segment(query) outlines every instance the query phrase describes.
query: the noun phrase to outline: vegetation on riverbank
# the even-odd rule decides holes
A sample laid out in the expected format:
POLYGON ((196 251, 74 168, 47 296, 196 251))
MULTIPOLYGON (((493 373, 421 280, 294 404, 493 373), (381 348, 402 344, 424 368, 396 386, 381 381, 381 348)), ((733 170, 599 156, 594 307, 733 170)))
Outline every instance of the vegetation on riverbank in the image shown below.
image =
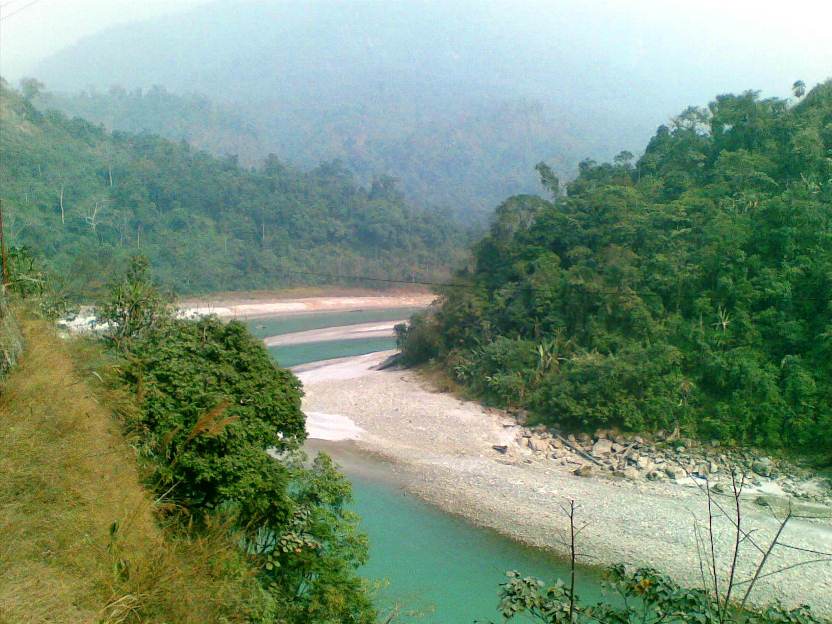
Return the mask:
POLYGON ((99 312, 110 324, 105 345, 96 339, 60 339, 49 321, 26 321, 26 351, 2 388, 0 411, 4 442, 0 457, 5 479, 0 488, 0 526, 3 534, 0 552, 0 617, 3 621, 190 622, 350 623, 370 624, 376 618, 367 587, 354 571, 367 557, 367 540, 357 529, 357 517, 345 509, 351 495, 349 484, 323 454, 308 465, 300 447, 305 435, 299 383, 291 373, 276 366, 263 346, 239 323, 208 318, 195 321, 174 319, 168 300, 150 283, 147 260, 136 258, 126 276, 112 285, 110 299, 99 312))
POLYGON ((160 504, 141 484, 133 450, 121 434, 111 409, 131 407, 130 398, 101 386, 96 377, 112 365, 98 347, 63 341, 47 321, 23 320, 26 351, 0 387, 0 462, 3 478, 0 482, 0 620, 6 622, 105 622, 177 622, 188 623, 249 621, 248 615, 262 601, 261 590, 242 553, 230 546, 227 526, 215 523, 198 535, 175 531, 157 515, 160 504))
POLYGON ((400 336, 406 359, 412 363, 435 359, 461 383, 492 404, 527 408, 538 421, 572 430, 614 426, 636 431, 680 429, 687 434, 745 444, 828 453, 832 448, 832 393, 829 342, 832 259, 832 82, 809 91, 799 102, 760 98, 754 93, 720 96, 705 109, 690 108, 656 134, 639 160, 624 152, 610 164, 583 163, 579 177, 562 189, 556 177, 542 164, 538 170, 553 199, 518 195, 501 204, 490 233, 474 247, 474 269, 458 273, 454 285, 443 290, 443 304, 428 315, 416 317, 400 336))
POLYGON ((367 540, 357 529, 358 518, 345 508, 351 497, 350 485, 324 454, 307 466, 301 446, 306 436, 299 381, 287 370, 278 368, 260 341, 253 337, 241 322, 224 323, 213 317, 190 320, 176 319, 164 297, 151 284, 147 259, 135 257, 126 276, 112 287, 110 301, 99 309, 100 317, 111 324, 108 334, 114 352, 124 359, 119 376, 134 392, 139 411, 125 423, 135 435, 140 457, 148 468, 147 485, 171 507, 170 517, 190 533, 201 534, 202 528, 225 518, 240 532, 240 545, 272 607, 262 621, 291 622, 349 622, 367 624, 376 616, 366 587, 355 571, 367 558, 367 540))

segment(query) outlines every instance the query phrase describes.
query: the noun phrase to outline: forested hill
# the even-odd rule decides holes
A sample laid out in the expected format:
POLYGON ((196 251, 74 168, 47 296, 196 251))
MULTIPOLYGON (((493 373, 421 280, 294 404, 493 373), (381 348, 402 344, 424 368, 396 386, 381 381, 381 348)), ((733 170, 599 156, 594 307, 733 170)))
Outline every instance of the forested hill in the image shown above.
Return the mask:
POLYGON ((44 258, 57 273, 67 278, 75 295, 95 293, 121 265, 121 260, 138 251, 149 257, 159 278, 182 292, 270 287, 295 283, 314 283, 317 278, 298 271, 412 279, 434 277, 450 264, 463 239, 460 231, 436 214, 408 207, 392 179, 378 178, 369 189, 357 186, 348 172, 337 164, 323 164, 308 172, 298 171, 271 157, 259 169, 243 169, 234 158, 219 158, 149 134, 112 133, 81 119, 69 119, 61 113, 36 111, 30 100, 34 93, 21 94, 2 85, 2 162, 0 172, 7 244, 27 246, 44 258))
POLYGON ((565 115, 558 115, 538 101, 524 99, 423 105, 397 100, 372 114, 365 105, 343 105, 336 111, 319 111, 312 101, 287 111, 284 104, 262 103, 260 109, 248 103, 222 104, 196 94, 181 95, 158 86, 128 90, 117 86, 105 90, 89 89, 77 93, 45 91, 32 101, 38 108, 59 110, 71 117, 79 116, 112 130, 153 133, 175 141, 182 140, 216 155, 237 155, 243 165, 260 165, 271 151, 289 163, 306 168, 322 160, 339 159, 362 185, 381 175, 396 176, 409 203, 419 206, 439 208, 449 217, 468 222, 483 223, 494 204, 508 194, 539 189, 532 167, 544 158, 563 175, 573 176, 581 157, 601 151, 589 138, 593 131, 565 115))
MULTIPOLYGON (((399 177, 410 201, 441 207, 451 213, 486 219, 494 205, 508 194, 539 191, 532 166, 544 158, 563 175, 573 175, 582 157, 608 157, 609 136, 615 136, 614 144, 634 147, 645 140, 661 118, 679 104, 666 105, 668 92, 675 93, 685 86, 651 83, 622 60, 621 50, 633 44, 612 28, 604 35, 609 51, 594 42, 599 33, 587 24, 585 2, 567 2, 557 11, 542 11, 536 3, 425 0, 417 2, 302 0, 225 0, 142 22, 122 24, 84 38, 33 67, 29 73, 55 91, 67 94, 66 109, 94 121, 113 122, 115 129, 129 129, 143 118, 153 121, 154 98, 128 98, 108 90, 118 84, 129 94, 161 85, 174 94, 201 93, 255 127, 265 148, 289 163, 306 168, 338 157, 365 183, 382 173, 399 177), (90 98, 72 96, 91 86, 99 91, 90 98)), ((148 129, 178 141, 174 124, 148 129)))
POLYGON ((417 320, 406 339, 406 353, 412 362, 436 357, 461 382, 492 402, 527 407, 538 420, 573 430, 615 426, 633 430, 679 429, 711 439, 821 451, 832 446, 832 82, 825 82, 806 95, 798 82, 793 100, 761 99, 754 92, 719 97, 706 108, 691 108, 656 133, 639 161, 624 152, 610 164, 583 163, 579 177, 559 192, 557 180, 543 167, 543 178, 556 197, 553 201, 527 196, 512 197, 501 206, 490 234, 475 247, 475 268, 458 276, 458 288, 448 289, 435 315, 417 320))
POLYGON ((148 89, 129 90, 114 86, 104 91, 91 89, 71 94, 61 94, 39 89, 31 102, 40 110, 59 110, 71 118, 80 117, 96 124, 103 124, 106 130, 155 134, 173 141, 185 141, 194 147, 219 156, 236 156, 243 166, 260 165, 271 152, 255 125, 228 106, 223 106, 197 94, 177 95, 162 87, 155 86, 148 89))

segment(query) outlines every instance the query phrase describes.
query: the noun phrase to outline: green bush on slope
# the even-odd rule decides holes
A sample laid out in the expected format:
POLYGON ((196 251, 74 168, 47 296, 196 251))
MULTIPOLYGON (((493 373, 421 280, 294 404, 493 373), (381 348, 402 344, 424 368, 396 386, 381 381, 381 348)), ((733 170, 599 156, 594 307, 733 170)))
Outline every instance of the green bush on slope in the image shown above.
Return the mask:
POLYGON ((232 517, 244 537, 239 547, 248 555, 262 586, 276 603, 279 622, 336 622, 370 624, 375 615, 366 587, 355 571, 367 558, 367 540, 357 529, 358 518, 346 509, 351 497, 350 484, 323 455, 306 467, 300 446, 305 437, 300 383, 289 370, 278 368, 262 344, 239 322, 224 323, 213 317, 191 320, 175 319, 160 312, 166 305, 161 297, 154 296, 145 259, 136 259, 124 280, 113 285, 115 305, 105 306, 105 317, 114 322, 110 332, 126 360, 122 376, 135 391, 139 409, 130 425, 137 437, 137 447, 151 469, 146 481, 173 509, 185 529, 198 533, 215 518, 232 517), (145 306, 151 307, 142 314, 125 315, 117 311, 145 306), (125 329, 134 317, 154 319, 149 325, 132 323, 133 332, 125 329))

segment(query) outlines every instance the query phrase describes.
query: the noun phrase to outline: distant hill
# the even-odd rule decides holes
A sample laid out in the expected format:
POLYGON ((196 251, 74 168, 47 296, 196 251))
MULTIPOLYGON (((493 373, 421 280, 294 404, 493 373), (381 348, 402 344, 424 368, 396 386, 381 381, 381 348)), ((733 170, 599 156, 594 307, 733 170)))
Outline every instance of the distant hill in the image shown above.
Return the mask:
POLYGON ((576 42, 587 35, 587 25, 560 14, 529 31, 534 16, 501 3, 463 2, 381 2, 366 0, 344 3, 316 0, 309 2, 220 2, 191 12, 113 28, 86 39, 43 62, 33 73, 51 90, 72 93, 94 87, 98 94, 52 100, 52 105, 121 130, 147 129, 175 140, 184 137, 215 153, 238 153, 244 161, 273 152, 286 161, 309 167, 323 160, 340 159, 365 183, 379 173, 398 177, 411 200, 458 214, 486 215, 507 194, 539 190, 532 166, 544 159, 562 176, 573 176, 581 159, 610 157, 620 149, 640 144, 654 130, 659 91, 611 61, 583 54, 576 42), (149 89, 158 84, 176 94, 203 93, 213 104, 188 97, 184 107, 157 89, 138 99, 130 94, 137 88, 149 89), (216 111, 225 111, 237 129, 218 121, 216 111), (106 92, 114 84, 124 89, 106 92), (653 107, 643 104, 656 96, 653 107))
POLYGON ((7 242, 29 246, 70 282, 70 289, 76 296, 98 292, 125 257, 138 252, 149 256, 159 277, 182 292, 258 288, 328 281, 314 273, 360 275, 397 279, 432 278, 443 272, 458 256, 463 238, 460 230, 435 213, 409 207, 390 178, 377 178, 367 189, 356 184, 348 171, 336 164, 323 164, 306 173, 288 166, 273 157, 257 168, 243 168, 232 158, 221 158, 148 134, 113 133, 79 118, 71 120, 57 111, 40 112, 31 104, 32 92, 24 96, 3 84, 0 100, 2 119, 0 176, 7 242))
POLYGON ((137 134, 144 133, 156 134, 173 141, 184 141, 199 149, 221 156, 237 156, 242 164, 249 165, 261 164, 268 152, 256 128, 227 106, 222 106, 198 94, 177 95, 162 87, 157 86, 147 89, 134 89, 130 91, 117 87, 102 91, 91 89, 71 94, 40 92, 32 102, 41 110, 59 110, 71 118, 78 117, 104 125, 106 129, 124 131, 137 134))

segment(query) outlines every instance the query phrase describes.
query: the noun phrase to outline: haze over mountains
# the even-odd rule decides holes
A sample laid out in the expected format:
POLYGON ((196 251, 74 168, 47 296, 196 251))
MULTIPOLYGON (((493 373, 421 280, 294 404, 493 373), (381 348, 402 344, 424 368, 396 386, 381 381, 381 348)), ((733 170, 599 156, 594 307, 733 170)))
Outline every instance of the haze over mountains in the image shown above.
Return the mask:
POLYGON ((53 100, 52 104, 118 128, 159 132, 173 139, 185 138, 218 153, 237 153, 247 163, 274 152, 282 159, 310 168, 324 160, 341 159, 365 182, 380 174, 397 176, 410 199, 458 214, 487 215, 505 195, 538 190, 533 164, 546 159, 561 176, 572 176, 582 158, 608 159, 622 149, 637 150, 661 122, 690 104, 703 104, 716 92, 756 86, 786 90, 795 78, 794 67, 781 57, 761 74, 767 51, 752 49, 733 55, 730 65, 714 56, 743 40, 730 39, 695 54, 685 42, 693 36, 720 36, 719 23, 695 34, 698 24, 681 21, 669 24, 640 15, 637 29, 624 6, 587 7, 578 2, 399 2, 314 0, 310 2, 224 1, 183 13, 111 28, 85 39, 38 64, 31 73, 53 90, 98 89, 97 101, 53 100), (124 92, 110 99, 105 90, 117 84, 129 91, 159 85, 176 94, 202 93, 218 106, 212 112, 177 125, 176 106, 161 107, 162 112, 137 123, 137 104, 124 108, 124 92), (242 139, 210 130, 225 113, 240 121, 242 139), (745 66, 742 85, 734 77, 736 68, 745 66))

